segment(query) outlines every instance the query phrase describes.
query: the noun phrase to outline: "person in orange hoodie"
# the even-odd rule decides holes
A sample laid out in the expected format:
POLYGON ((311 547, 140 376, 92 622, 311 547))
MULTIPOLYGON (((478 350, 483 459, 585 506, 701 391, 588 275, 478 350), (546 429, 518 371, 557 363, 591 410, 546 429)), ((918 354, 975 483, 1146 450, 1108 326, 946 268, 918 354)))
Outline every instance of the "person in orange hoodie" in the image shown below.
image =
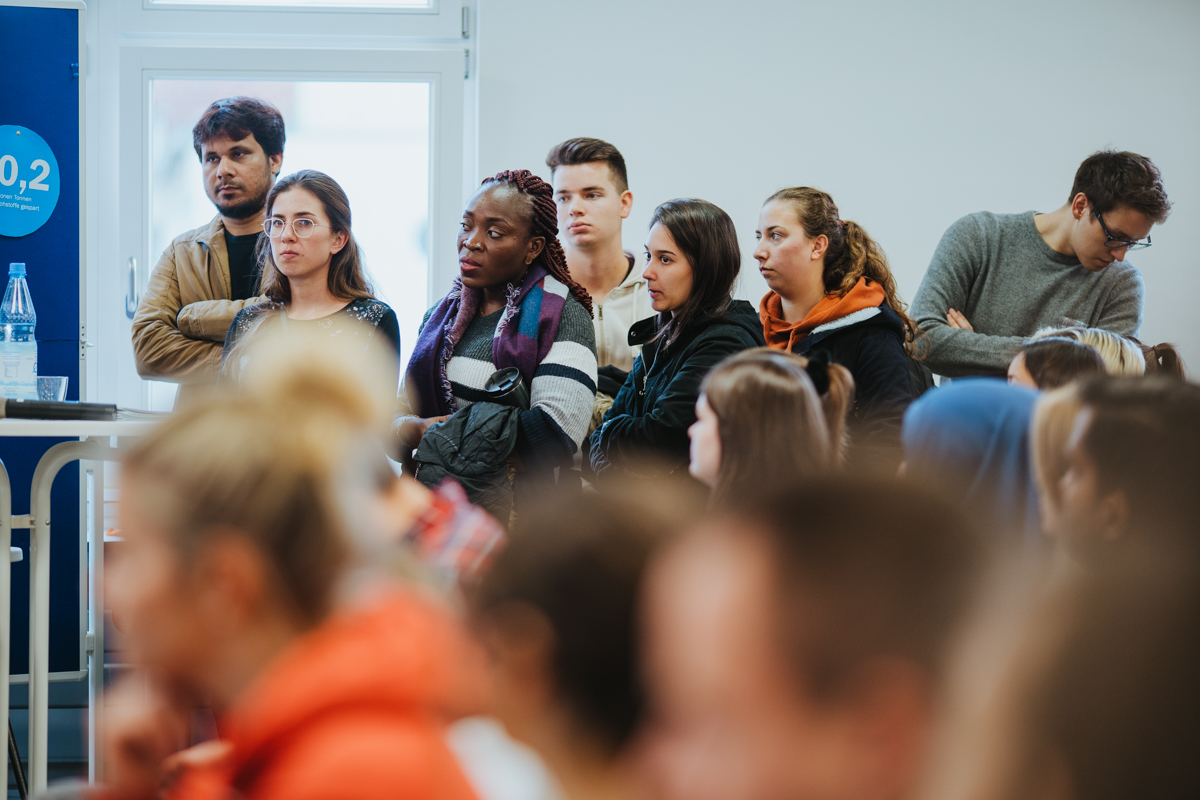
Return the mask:
POLYGON ((109 597, 123 609, 127 659, 141 670, 136 685, 119 688, 108 701, 104 794, 119 800, 237 798, 252 800, 320 798, 415 798, 473 800, 475 795, 443 737, 446 724, 484 706, 484 660, 450 613, 431 597, 360 567, 387 554, 385 489, 392 484, 380 444, 387 433, 389 393, 363 390, 369 371, 345 352, 333 360, 309 349, 266 353, 267 371, 232 395, 175 415, 130 450, 122 466, 122 553, 110 567, 109 597), (207 704, 215 710, 220 741, 182 752, 190 709, 207 704))
POLYGON ((767 345, 809 357, 822 353, 851 372, 857 392, 848 422, 852 441, 847 460, 854 468, 874 468, 894 474, 901 460, 899 430, 905 408, 932 383, 932 375, 911 357, 919 330, 907 314, 883 251, 856 222, 842 220, 830 194, 806 186, 781 190, 767 199, 759 216, 754 256, 770 289, 760 303, 760 316, 767 345))

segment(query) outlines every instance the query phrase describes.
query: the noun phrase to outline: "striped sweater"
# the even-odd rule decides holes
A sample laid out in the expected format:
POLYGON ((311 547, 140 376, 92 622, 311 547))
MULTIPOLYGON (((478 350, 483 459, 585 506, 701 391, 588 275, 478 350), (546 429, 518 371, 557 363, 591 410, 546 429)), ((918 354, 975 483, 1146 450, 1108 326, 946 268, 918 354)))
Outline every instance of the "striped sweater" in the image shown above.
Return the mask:
MULTIPOLYGON (((538 367, 530 388, 530 410, 521 414, 518 453, 527 461, 530 457, 542 463, 565 463, 577 453, 586 434, 593 410, 597 376, 597 361, 593 322, 586 309, 568 295, 555 341, 546 357, 538 367)), ((455 411, 460 410, 475 402, 487 399, 482 391, 488 379, 497 369, 492 360, 493 337, 503 312, 503 308, 491 314, 473 319, 458 343, 447 366, 455 411)), ((421 328, 427 323, 431 312, 427 312, 421 328)))

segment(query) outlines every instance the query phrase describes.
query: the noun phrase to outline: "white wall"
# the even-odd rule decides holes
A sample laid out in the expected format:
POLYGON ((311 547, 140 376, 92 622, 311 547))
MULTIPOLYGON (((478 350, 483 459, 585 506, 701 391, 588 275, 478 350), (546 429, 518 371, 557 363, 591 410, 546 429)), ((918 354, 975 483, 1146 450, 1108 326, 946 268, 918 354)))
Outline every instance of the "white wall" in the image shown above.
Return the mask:
POLYGON ((780 187, 807 183, 831 192, 845 217, 863 223, 889 253, 903 296, 911 300, 941 234, 951 222, 970 211, 1049 211, 1066 201, 1077 165, 1088 154, 1107 145, 1144 153, 1159 165, 1175 209, 1169 221, 1152 233, 1155 245, 1132 260, 1145 271, 1147 298, 1143 339, 1178 342, 1196 374, 1200 374, 1200 315, 1195 313, 1200 274, 1200 6, 1193 0, 1012 0, 1002 2, 830 0, 479 0, 479 177, 507 168, 528 168, 548 177, 543 158, 552 144, 572 136, 597 136, 618 145, 627 160, 636 205, 625 232, 626 246, 638 253, 653 206, 675 196, 700 196, 729 211, 742 235, 743 271, 739 295, 756 300, 766 289, 751 257, 754 227, 763 198, 780 187))

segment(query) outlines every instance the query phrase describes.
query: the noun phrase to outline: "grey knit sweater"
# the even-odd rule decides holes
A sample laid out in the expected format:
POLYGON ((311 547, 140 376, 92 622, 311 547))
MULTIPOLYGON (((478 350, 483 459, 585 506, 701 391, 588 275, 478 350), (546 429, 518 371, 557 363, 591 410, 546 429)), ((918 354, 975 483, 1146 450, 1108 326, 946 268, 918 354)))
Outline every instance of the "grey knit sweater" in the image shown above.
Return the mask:
MULTIPOLYGON (((569 457, 577 452, 586 434, 592 415, 596 390, 597 362, 593 324, 589 312, 572 296, 567 296, 555 341, 545 359, 539 364, 530 387, 531 409, 522 415, 522 433, 535 448, 555 441, 570 442, 573 448, 562 454, 569 457)), ((504 309, 473 319, 459 341, 447 365, 447 376, 451 383, 454 411, 486 398, 482 390, 497 367, 492 361, 493 338, 502 313, 504 309)), ((432 309, 423 318, 422 330, 429 319, 432 309)), ((402 397, 408 396, 402 386, 402 397)))
POLYGON ((1074 258, 1060 254, 1048 246, 1037 231, 1032 211, 1019 214, 973 213, 957 221, 944 233, 915 297, 910 314, 927 335, 924 364, 943 376, 1003 375, 1024 339, 1041 327, 1085 324, 1124 335, 1136 336, 1142 321, 1144 287, 1140 271, 1127 261, 1117 262, 1096 273, 1086 269, 1074 258), (975 332, 950 327, 945 318, 950 307, 964 313, 975 332))

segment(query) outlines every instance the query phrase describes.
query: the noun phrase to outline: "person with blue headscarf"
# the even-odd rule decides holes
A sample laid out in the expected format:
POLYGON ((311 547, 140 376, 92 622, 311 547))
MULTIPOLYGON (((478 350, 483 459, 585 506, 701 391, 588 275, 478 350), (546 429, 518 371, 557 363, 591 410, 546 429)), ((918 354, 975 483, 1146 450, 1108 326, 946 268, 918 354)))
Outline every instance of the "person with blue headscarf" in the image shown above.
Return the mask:
POLYGON ((1029 432, 1037 392, 990 378, 959 380, 924 395, 910 406, 903 420, 902 433, 906 477, 927 484, 963 508, 979 528, 1028 551, 1037 551, 1042 539, 1037 491, 1030 457, 1029 432))

